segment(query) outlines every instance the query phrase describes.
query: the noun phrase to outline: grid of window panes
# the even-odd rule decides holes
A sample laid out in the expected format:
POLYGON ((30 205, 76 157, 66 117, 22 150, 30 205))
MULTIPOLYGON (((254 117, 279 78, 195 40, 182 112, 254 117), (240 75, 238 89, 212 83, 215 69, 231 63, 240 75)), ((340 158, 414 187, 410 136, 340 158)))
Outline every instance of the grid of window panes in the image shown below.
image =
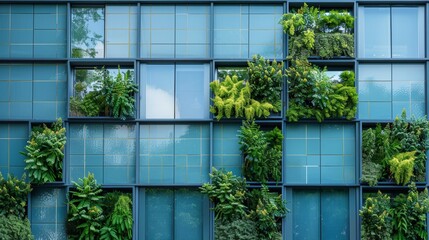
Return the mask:
MULTIPOLYGON (((243 162, 237 135, 241 125, 240 121, 215 121, 209 111, 211 94, 209 84, 215 79, 223 80, 227 73, 247 77, 246 61, 257 53, 266 58, 286 61, 285 36, 279 21, 286 9, 296 8, 301 3, 277 2, 206 2, 132 3, 70 2, 69 9, 66 3, 17 3, 11 0, 0 5, 0 172, 5 176, 9 173, 19 176, 24 172, 24 156, 20 154, 28 140, 30 124, 53 121, 61 116, 68 126, 64 178, 58 186, 37 188, 32 192, 29 207, 30 220, 36 239, 64 239, 65 198, 70 185, 90 172, 95 173, 98 183, 119 188, 131 188, 134 193, 135 218, 138 222, 134 239, 210 239, 212 223, 208 199, 199 193, 197 187, 208 180, 211 167, 228 170, 240 176, 243 162), (138 86, 135 118, 125 122, 117 121, 105 116, 88 117, 74 110, 69 97, 83 97, 95 88, 94 75, 104 65, 111 76, 130 70, 134 81, 138 86)), ((333 123, 288 123, 284 118, 268 119, 269 124, 283 125, 284 142, 283 161, 283 192, 290 212, 284 222, 283 239, 353 239, 358 236, 357 209, 359 197, 360 122, 391 121, 405 109, 408 116, 423 116, 427 114, 427 86, 426 40, 427 2, 377 5, 376 1, 339 2, 331 6, 343 6, 356 16, 356 58, 345 64, 347 69, 355 67, 359 99, 357 123, 340 121, 333 123)), ((336 61, 318 61, 319 66, 328 65, 328 73, 336 78, 343 66, 336 61)), ((321 0, 323 6, 330 8, 333 1, 321 0)))

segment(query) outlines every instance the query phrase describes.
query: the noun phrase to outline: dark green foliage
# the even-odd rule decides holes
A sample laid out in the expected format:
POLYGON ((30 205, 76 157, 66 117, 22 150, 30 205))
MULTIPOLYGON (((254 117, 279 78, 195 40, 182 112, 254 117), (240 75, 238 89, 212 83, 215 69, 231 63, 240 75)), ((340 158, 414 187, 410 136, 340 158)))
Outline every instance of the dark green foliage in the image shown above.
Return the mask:
POLYGON ((115 204, 113 211, 111 214, 109 212, 105 211, 109 215, 107 219, 106 226, 101 229, 101 239, 116 239, 131 240, 132 238, 133 217, 132 214, 132 201, 129 195, 125 194, 119 196, 115 204), (121 236, 118 238, 114 236, 121 236))
POLYGON ((231 221, 227 224, 223 224, 217 223, 215 225, 215 240, 260 240, 256 234, 257 230, 257 223, 249 219, 245 218, 246 219, 239 219, 231 221))
POLYGON ((282 196, 274 192, 270 192, 266 186, 262 186, 261 190, 257 189, 250 192, 248 197, 249 201, 248 205, 251 210, 249 214, 250 218, 257 224, 256 226, 259 238, 259 239, 274 240, 281 239, 281 220, 286 214, 289 210, 285 207, 286 203, 283 199, 282 201, 282 196))
POLYGON ((64 154, 63 152, 66 141, 66 130, 62 125, 62 121, 61 118, 54 122, 50 128, 45 125, 42 127, 37 127, 33 128, 30 138, 24 152, 20 153, 27 157, 25 158, 26 165, 25 170, 27 170, 31 182, 36 183, 54 182, 62 179, 62 170, 64 154))
POLYGON ((262 56, 258 55, 253 57, 253 61, 248 63, 249 74, 249 78, 248 82, 251 90, 251 95, 254 100, 261 102, 267 102, 271 103, 274 107, 273 111, 277 112, 281 110, 281 96, 283 77, 283 63, 281 62, 279 63, 275 60, 271 62, 269 60, 265 60, 262 56))
POLYGON ((397 117, 392 124, 387 124, 383 129, 380 124, 374 129, 371 128, 363 131, 362 136, 362 181, 367 182, 372 186, 376 184, 378 180, 382 179, 387 180, 395 178, 398 184, 405 184, 410 181, 425 181, 425 167, 426 157, 425 153, 428 146, 427 139, 429 128, 429 122, 424 118, 417 119, 412 118, 408 121, 404 111, 401 117, 397 117), (413 160, 402 163, 398 171, 394 170, 397 162, 392 160, 398 157, 398 154, 402 154, 415 151, 413 160), (405 169, 411 169, 411 163, 413 163, 412 174, 405 169), (403 172, 395 177, 395 173, 403 172))
POLYGON ((27 218, 23 219, 21 219, 14 215, 10 215, 6 216, 0 214, 0 239, 3 240, 33 240, 34 238, 31 233, 30 223, 28 219, 27 218))
POLYGON ((79 183, 73 182, 76 189, 75 191, 70 191, 69 211, 68 218, 68 231, 69 239, 87 239, 91 240, 100 238, 100 231, 104 219, 102 205, 103 196, 101 195, 102 191, 99 184, 97 184, 93 174, 89 173, 87 177, 79 179, 79 183))
POLYGON ((393 209, 392 213, 393 219, 393 239, 398 240, 421 239, 427 239, 426 222, 426 216, 429 211, 429 200, 428 193, 427 189, 419 193, 416 188, 414 183, 410 185, 410 189, 408 195, 401 194, 395 197, 393 204, 393 209))
POLYGON ((297 10, 290 13, 284 14, 280 23, 283 27, 284 32, 289 35, 289 57, 296 59, 305 59, 311 56, 319 56, 322 58, 329 58, 343 56, 354 57, 354 37, 352 33, 354 25, 354 18, 346 11, 332 10, 328 12, 322 11, 314 7, 309 7, 306 3, 304 6, 297 10))
POLYGON ((249 180, 262 182, 264 183, 271 180, 281 181, 281 171, 282 149, 282 144, 283 136, 280 129, 276 128, 267 132, 261 131, 259 126, 253 122, 245 122, 241 128, 238 137, 239 137, 240 149, 244 156, 243 174, 249 180))
POLYGON ((392 233, 392 220, 390 202, 390 196, 378 192, 376 196, 367 198, 364 205, 360 211, 359 209, 359 214, 362 219, 362 240, 390 240, 392 233))
POLYGON ((207 194, 209 198, 215 205, 214 209, 215 215, 215 219, 220 222, 231 222, 231 221, 244 218, 247 209, 244 203, 246 195, 246 191, 245 180, 241 178, 237 177, 230 172, 218 171, 214 167, 210 176, 212 183, 205 183, 200 189, 203 194, 207 194))
POLYGON ((341 82, 336 82, 330 79, 324 71, 313 65, 306 60, 296 60, 286 71, 288 77, 289 89, 289 105, 287 115, 289 121, 297 121, 302 118, 315 118, 320 122, 327 118, 345 118, 349 120, 354 118, 357 110, 358 97, 354 83, 354 73, 350 71, 344 71, 340 76, 341 82))
POLYGON ((13 215, 18 217, 24 219, 26 211, 27 200, 28 194, 32 191, 30 184, 25 182, 26 177, 24 174, 20 180, 13 176, 9 175, 7 180, 0 174, 0 215, 6 216, 13 215))
POLYGON ((219 121, 223 117, 229 118, 234 117, 245 117, 248 121, 255 118, 268 117, 271 112, 277 112, 281 110, 281 97, 283 73, 283 64, 275 61, 271 62, 258 55, 253 57, 253 61, 248 63, 248 75, 244 74, 242 70, 238 71, 230 71, 227 75, 224 71, 220 77, 221 80, 216 80, 210 83, 210 87, 214 94, 213 104, 210 108, 210 112, 214 114, 219 121), (240 78, 248 76, 248 79, 240 78))
POLYGON ((271 193, 264 184, 260 190, 254 190, 249 192, 245 185, 245 180, 235 176, 230 172, 227 173, 213 169, 213 173, 210 176, 213 183, 205 183, 200 189, 203 194, 207 194, 209 198, 215 205, 213 209, 215 213, 216 235, 215 239, 258 239, 277 240, 281 239, 281 218, 285 216, 288 211, 285 206, 285 202, 279 194, 275 193, 271 193))
POLYGON ((75 89, 75 96, 70 98, 70 109, 73 114, 79 116, 111 116, 124 120, 128 117, 134 117, 135 93, 138 92, 138 87, 133 81, 133 77, 131 71, 129 70, 123 73, 118 68, 118 74, 114 77, 109 74, 108 70, 103 68, 101 69, 95 69, 95 73, 91 75, 82 76, 78 79, 85 79, 85 82, 77 82, 74 87, 75 89), (92 91, 87 90, 89 84, 91 85, 92 91))

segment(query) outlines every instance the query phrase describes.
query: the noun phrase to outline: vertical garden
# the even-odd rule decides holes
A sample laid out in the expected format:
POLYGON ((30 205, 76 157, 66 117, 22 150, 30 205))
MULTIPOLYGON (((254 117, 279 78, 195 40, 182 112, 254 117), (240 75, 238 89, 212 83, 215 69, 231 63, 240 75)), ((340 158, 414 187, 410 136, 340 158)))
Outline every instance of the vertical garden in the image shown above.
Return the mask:
POLYGON ((51 0, 37 1, 6 0, 0 3, 0 227, 0 239, 144 239, 151 240, 296 239, 428 239, 427 214, 429 210, 427 156, 429 125, 428 118, 427 63, 429 1, 322 0, 305 2, 296 0, 248 1, 144 1, 134 0, 104 1, 51 0))

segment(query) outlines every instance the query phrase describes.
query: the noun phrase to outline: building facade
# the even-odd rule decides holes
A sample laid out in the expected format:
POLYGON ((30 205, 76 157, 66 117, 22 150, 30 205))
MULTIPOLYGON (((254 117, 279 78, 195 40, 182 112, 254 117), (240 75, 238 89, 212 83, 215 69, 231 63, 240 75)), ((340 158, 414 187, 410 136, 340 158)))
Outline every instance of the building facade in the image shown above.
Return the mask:
MULTIPOLYGON (((216 120, 209 110, 212 95, 209 85, 222 71, 243 66, 256 54, 288 64, 287 36, 279 23, 283 14, 302 5, 303 1, 258 0, 240 1, 208 1, 61 0, 55 1, 1 0, 0 6, 0 171, 4 176, 9 173, 19 176, 24 172, 24 156, 20 155, 26 144, 32 126, 62 118, 67 129, 67 140, 62 181, 34 187, 29 199, 28 216, 36 239, 66 239, 65 225, 67 212, 66 197, 74 182, 92 172, 104 189, 116 189, 131 193, 133 198, 134 239, 160 239, 189 240, 214 239, 214 218, 209 200, 200 193, 198 187, 208 181, 212 167, 222 168, 241 176, 242 158, 237 135, 242 119, 216 120), (138 87, 135 118, 123 120, 100 116, 86 118, 72 108, 70 99, 79 95, 78 84, 92 85, 88 77, 94 73, 94 68, 106 67, 112 74, 121 71, 130 70, 138 87)), ((428 24, 429 1, 342 0, 338 1, 310 0, 306 3, 328 9, 337 8, 349 10, 354 17, 355 58, 310 59, 314 64, 327 67, 330 74, 349 69, 355 71, 359 100, 357 117, 351 121, 342 119, 322 121, 308 120, 290 123, 285 116, 288 99, 286 79, 283 90, 283 109, 281 113, 257 121, 260 125, 280 127, 283 133, 282 182, 268 182, 270 190, 282 193, 290 211, 283 221, 283 239, 360 239, 360 221, 358 213, 365 193, 379 190, 394 191, 405 189, 387 184, 372 188, 361 182, 361 135, 363 129, 379 122, 392 122, 405 108, 408 114, 420 117, 428 114, 427 74, 428 24)), ((421 189, 427 186, 427 181, 418 183, 421 189)), ((259 183, 248 183, 256 188, 259 183)))

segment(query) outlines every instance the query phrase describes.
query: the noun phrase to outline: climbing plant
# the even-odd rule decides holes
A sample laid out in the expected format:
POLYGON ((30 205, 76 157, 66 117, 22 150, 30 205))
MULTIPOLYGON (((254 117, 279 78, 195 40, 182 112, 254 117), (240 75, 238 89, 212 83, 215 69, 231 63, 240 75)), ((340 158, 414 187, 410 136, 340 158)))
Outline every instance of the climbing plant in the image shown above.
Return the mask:
POLYGON ((344 10, 332 10, 328 12, 324 11, 312 6, 311 7, 304 3, 302 7, 298 9, 293 9, 290 13, 284 14, 280 22, 285 33, 289 34, 289 57, 295 59, 305 59, 311 56, 318 56, 322 58, 328 58, 345 56, 350 57, 354 57, 354 38, 353 33, 354 23, 354 19, 348 11, 344 10))
POLYGON ((340 81, 333 81, 326 73, 326 69, 321 69, 305 60, 296 60, 292 61, 292 66, 287 69, 286 72, 288 79, 289 106, 286 114, 289 121, 297 121, 302 118, 315 118, 320 122, 327 118, 345 118, 349 120, 355 117, 357 109, 358 97, 354 83, 354 72, 350 71, 343 71, 340 76, 340 81))

